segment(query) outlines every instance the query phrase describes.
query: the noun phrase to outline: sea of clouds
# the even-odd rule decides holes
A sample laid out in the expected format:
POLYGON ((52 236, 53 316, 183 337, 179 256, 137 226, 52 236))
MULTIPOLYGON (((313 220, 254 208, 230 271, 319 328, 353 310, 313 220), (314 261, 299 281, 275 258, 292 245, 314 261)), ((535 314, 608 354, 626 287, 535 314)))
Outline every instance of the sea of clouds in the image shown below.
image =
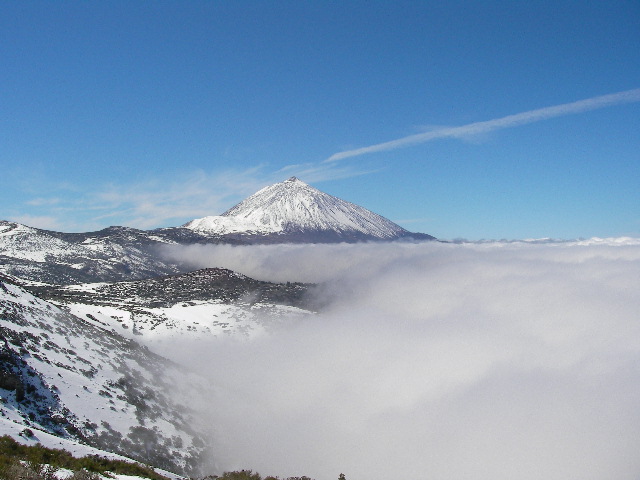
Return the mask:
POLYGON ((202 420, 214 426, 217 443, 214 455, 222 470, 250 468, 266 475, 307 475, 318 480, 330 480, 345 472, 347 480, 428 479, 546 479, 638 479, 640 470, 640 242, 629 239, 594 240, 579 242, 530 242, 467 244, 421 243, 250 246, 194 246, 169 253, 195 267, 226 267, 261 280, 314 282, 326 306, 317 316, 294 322, 288 328, 249 340, 217 339, 205 348, 180 348, 181 361, 188 363, 212 381, 219 393, 206 401, 202 420))

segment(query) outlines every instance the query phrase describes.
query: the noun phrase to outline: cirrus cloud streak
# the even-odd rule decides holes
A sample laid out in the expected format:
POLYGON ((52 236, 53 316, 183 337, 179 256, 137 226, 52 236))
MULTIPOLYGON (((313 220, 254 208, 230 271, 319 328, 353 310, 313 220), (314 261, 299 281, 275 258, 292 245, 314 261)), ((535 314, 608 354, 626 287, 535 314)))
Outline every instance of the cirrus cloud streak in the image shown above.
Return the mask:
POLYGON ((447 127, 411 135, 398 139, 350 150, 339 152, 327 158, 324 162, 333 162, 356 156, 384 151, 394 150, 398 148, 419 144, 442 138, 462 138, 491 132, 497 130, 529 124, 553 118, 595 110, 619 104, 633 103, 640 101, 640 88, 604 95, 569 103, 532 110, 491 120, 478 122, 456 127, 447 127))

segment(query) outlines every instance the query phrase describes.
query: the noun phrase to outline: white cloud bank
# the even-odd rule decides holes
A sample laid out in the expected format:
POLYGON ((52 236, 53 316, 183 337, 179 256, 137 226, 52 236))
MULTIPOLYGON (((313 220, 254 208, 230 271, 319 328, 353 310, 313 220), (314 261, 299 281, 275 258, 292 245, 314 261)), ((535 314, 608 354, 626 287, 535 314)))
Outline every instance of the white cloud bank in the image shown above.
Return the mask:
POLYGON ((440 128, 423 133, 411 135, 398 139, 355 149, 339 152, 326 159, 325 162, 332 162, 366 154, 397 149, 403 147, 423 143, 442 138, 461 138, 488 133, 492 131, 519 126, 562 116, 580 113, 620 104, 640 102, 640 88, 626 91, 595 97, 574 102, 532 110, 491 120, 473 123, 461 126, 440 128))
POLYGON ((223 469, 251 468, 265 474, 310 476, 319 480, 332 480, 342 471, 349 480, 418 479, 556 480, 637 479, 640 475, 640 299, 640 244, 630 241, 593 244, 486 244, 482 245, 396 244, 236 247, 213 247, 182 251, 183 259, 197 254, 198 266, 228 266, 254 277, 287 280, 332 280, 324 293, 334 300, 331 307, 315 318, 293 325, 289 330, 243 342, 216 339, 206 350, 182 350, 181 356, 213 380, 219 391, 218 398, 208 400, 206 420, 215 426, 220 443, 214 453, 223 469))

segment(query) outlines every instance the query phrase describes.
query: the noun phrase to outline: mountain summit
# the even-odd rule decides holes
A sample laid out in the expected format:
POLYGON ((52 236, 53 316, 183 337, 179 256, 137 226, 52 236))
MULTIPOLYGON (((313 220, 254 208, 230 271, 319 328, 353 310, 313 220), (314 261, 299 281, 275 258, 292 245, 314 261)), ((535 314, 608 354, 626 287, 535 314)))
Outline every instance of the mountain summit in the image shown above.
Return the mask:
POLYGON ((433 236, 417 233, 412 233, 387 219, 362 207, 322 192, 295 177, 291 177, 285 181, 263 188, 219 216, 209 216, 188 222, 183 227, 202 235, 237 237, 255 243, 331 243, 336 242, 387 241, 401 239, 434 240, 433 236))

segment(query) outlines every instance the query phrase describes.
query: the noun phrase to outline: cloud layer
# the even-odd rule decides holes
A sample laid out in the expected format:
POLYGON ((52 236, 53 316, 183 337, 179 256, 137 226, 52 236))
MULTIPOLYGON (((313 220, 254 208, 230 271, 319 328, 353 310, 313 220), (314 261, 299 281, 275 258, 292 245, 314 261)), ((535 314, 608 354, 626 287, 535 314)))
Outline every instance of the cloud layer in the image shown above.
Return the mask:
POLYGON ((491 120, 473 123, 456 127, 446 127, 408 136, 398 139, 355 149, 339 152, 326 159, 325 162, 332 162, 366 154, 397 149, 403 147, 423 143, 442 138, 461 138, 488 133, 492 131, 519 126, 558 117, 607 107, 618 104, 633 103, 640 101, 640 88, 591 98, 574 102, 532 110, 491 120))
POLYGON ((332 300, 331 307, 311 320, 294 323, 288 330, 249 341, 217 340, 205 349, 180 350, 181 357, 210 378, 218 388, 218 398, 208 399, 205 420, 215 427, 219 442, 215 454, 222 469, 247 468, 281 476, 306 474, 319 480, 335 479, 343 471, 349 480, 416 479, 636 479, 640 473, 640 330, 640 245, 517 244, 450 245, 422 244, 239 247, 198 250, 199 266, 228 266, 254 277, 328 282, 322 293, 332 300))

